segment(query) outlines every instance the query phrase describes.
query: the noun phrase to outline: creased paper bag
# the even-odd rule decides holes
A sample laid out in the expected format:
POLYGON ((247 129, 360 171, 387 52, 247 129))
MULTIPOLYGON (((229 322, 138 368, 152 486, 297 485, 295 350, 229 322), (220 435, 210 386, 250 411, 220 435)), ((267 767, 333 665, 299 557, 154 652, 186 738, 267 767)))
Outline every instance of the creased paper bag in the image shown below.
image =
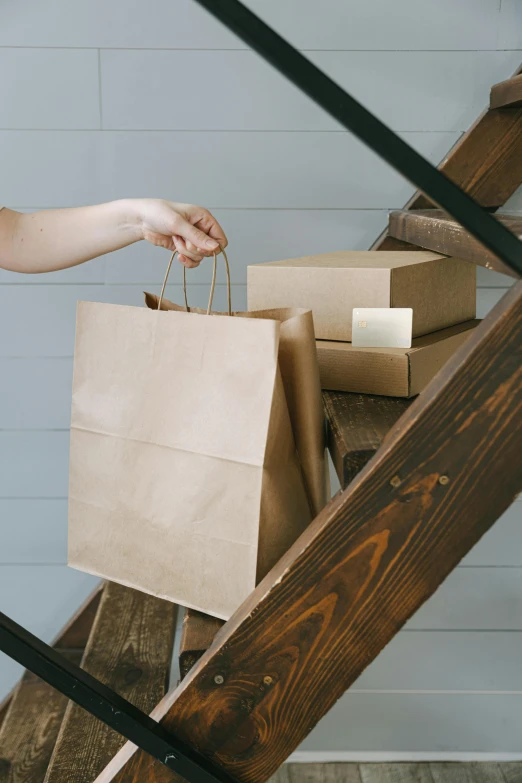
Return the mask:
POLYGON ((311 521, 326 501, 323 415, 311 311, 279 310, 221 315, 190 311, 166 301, 146 294, 147 308, 84 302, 78 304, 72 405, 69 511, 69 565, 226 620, 311 521))

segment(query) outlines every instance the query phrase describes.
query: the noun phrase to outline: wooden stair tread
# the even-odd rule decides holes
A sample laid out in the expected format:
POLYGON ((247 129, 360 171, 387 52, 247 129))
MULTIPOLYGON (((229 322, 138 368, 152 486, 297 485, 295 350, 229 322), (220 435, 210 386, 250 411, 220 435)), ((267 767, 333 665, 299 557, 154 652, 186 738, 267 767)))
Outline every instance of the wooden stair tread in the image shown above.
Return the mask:
MULTIPOLYGON (((114 583, 106 583, 99 608, 83 658, 82 667, 145 712, 149 714, 166 693, 171 663, 176 617, 176 607, 170 603, 114 583)), ((124 738, 75 704, 69 703, 67 707, 55 748, 45 779, 46 783, 91 783, 125 742, 124 738)))
POLYGON ((346 488, 379 448, 385 436, 412 403, 411 399, 378 396, 331 391, 324 391, 323 397, 328 429, 328 446, 342 489, 346 488))
MULTIPOLYGON (((31 673, 26 671, 17 686, 0 707, 0 783, 43 783, 67 705, 68 699, 31 673)), ((61 632, 52 645, 70 660, 79 664, 89 637, 101 597, 101 584, 61 632)))
MULTIPOLYGON (((489 209, 497 209, 503 206, 522 183, 522 156, 521 151, 522 129, 522 106, 503 109, 487 109, 449 151, 437 168, 482 206, 489 209)), ((387 228, 372 244, 370 250, 416 250, 415 246, 404 242, 389 235, 387 228)), ((403 208, 410 210, 437 208, 425 195, 417 191, 403 208)), ((522 75, 522 65, 513 76, 522 75)))
POLYGON ((180 674, 182 679, 187 675, 190 670, 212 643, 216 634, 223 625, 224 621, 195 610, 187 609, 185 611, 180 642, 179 655, 180 674))
MULTIPOLYGON (((83 651, 87 643, 88 639, 100 600, 103 584, 101 583, 93 592, 60 632, 56 639, 52 642, 52 646, 62 652, 68 652, 78 650, 83 651)), ((4 700, 0 705, 0 728, 1 728, 10 706, 12 700, 18 688, 18 685, 4 700)))
MULTIPOLYGON (((486 248, 465 229, 441 210, 403 210, 390 213, 388 234, 396 239, 450 256, 454 256, 494 270, 513 277, 517 277, 516 272, 508 267, 486 248)), ((522 218, 516 216, 496 214, 495 217, 522 240, 522 218)))
MULTIPOLYGON (((68 699, 28 671, 17 686, 0 735, 0 783, 42 783, 54 748, 68 699)), ((81 656, 79 652, 72 660, 79 664, 81 656)))
POLYGON ((495 85, 491 88, 490 101, 490 108, 493 109, 522 106, 522 73, 495 85))

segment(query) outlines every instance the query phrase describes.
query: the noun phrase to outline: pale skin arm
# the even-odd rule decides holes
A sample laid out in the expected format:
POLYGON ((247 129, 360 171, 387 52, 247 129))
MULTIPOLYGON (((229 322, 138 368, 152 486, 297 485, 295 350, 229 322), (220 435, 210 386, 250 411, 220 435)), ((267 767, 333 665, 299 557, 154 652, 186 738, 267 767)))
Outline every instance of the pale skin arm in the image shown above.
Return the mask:
POLYGON ((23 273, 37 273, 54 271, 74 266, 144 239, 155 245, 178 251, 181 263, 188 267, 197 266, 204 257, 227 245, 227 239, 220 225, 208 211, 201 207, 158 199, 128 199, 92 206, 67 209, 48 210, 29 214, 24 214, 5 208, 0 211, 0 268, 23 273))

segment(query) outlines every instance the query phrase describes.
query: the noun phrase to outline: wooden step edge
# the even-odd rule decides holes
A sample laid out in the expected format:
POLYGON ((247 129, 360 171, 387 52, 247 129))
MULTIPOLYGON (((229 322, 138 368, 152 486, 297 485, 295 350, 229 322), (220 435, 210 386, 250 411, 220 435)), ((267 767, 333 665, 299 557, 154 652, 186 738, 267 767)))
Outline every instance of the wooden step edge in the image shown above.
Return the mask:
MULTIPOLYGON (((64 715, 67 709, 68 699, 29 671, 25 671, 21 679, 0 707, 0 783, 43 783, 57 740, 64 715)), ((103 587, 101 583, 87 599, 54 640, 53 645, 65 657, 76 664, 80 665, 99 606, 103 587)))
POLYGON ((509 79, 496 84, 491 88, 490 97, 490 109, 511 108, 522 106, 522 74, 514 76, 509 79))
MULTIPOLYGON (((51 644, 56 649, 65 654, 72 655, 78 650, 82 654, 88 640, 101 597, 103 586, 101 582, 63 628, 51 644)), ((0 704, 0 729, 4 721, 13 698, 20 684, 19 682, 0 704)))
POLYGON ((224 621, 192 609, 185 609, 180 642, 179 657, 180 677, 183 679, 212 643, 216 634, 224 624, 224 621))
MULTIPOLYGON (((501 261, 458 223, 441 210, 403 210, 392 212, 389 217, 389 235, 396 239, 449 256, 453 256, 496 271, 517 279, 517 273, 501 261)), ((510 215, 497 214, 493 216, 501 222, 520 239, 522 239, 522 218, 510 215)))
POLYGON ((332 391, 322 391, 327 424, 327 439, 329 451, 342 489, 346 488, 355 477, 376 453, 388 433, 412 403, 413 399, 388 397, 332 391))
MULTIPOLYGON (((172 603, 109 581, 104 587, 99 606, 82 661, 82 668, 149 715, 167 692, 172 659, 177 611, 177 607, 172 603)), ((70 781, 77 783, 91 783, 111 760, 125 742, 123 737, 77 705, 70 702, 67 707, 45 779, 45 783, 63 783, 70 781)))
MULTIPOLYGON (((54 749, 68 701, 66 697, 30 672, 26 671, 13 693, 0 733, 0 782, 5 783, 43 783, 48 766, 54 749)), ((68 659, 79 665, 83 651, 67 653, 68 659)))

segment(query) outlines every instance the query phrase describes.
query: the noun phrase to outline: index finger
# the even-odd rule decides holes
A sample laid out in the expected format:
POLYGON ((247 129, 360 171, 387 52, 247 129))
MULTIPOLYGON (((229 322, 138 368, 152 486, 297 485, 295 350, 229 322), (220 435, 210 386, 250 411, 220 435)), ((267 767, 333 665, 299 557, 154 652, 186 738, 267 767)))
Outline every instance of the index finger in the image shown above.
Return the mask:
POLYGON ((211 213, 207 211, 206 215, 195 225, 202 230, 211 238, 218 242, 223 247, 227 247, 228 243, 228 240, 223 229, 219 223, 211 213))

